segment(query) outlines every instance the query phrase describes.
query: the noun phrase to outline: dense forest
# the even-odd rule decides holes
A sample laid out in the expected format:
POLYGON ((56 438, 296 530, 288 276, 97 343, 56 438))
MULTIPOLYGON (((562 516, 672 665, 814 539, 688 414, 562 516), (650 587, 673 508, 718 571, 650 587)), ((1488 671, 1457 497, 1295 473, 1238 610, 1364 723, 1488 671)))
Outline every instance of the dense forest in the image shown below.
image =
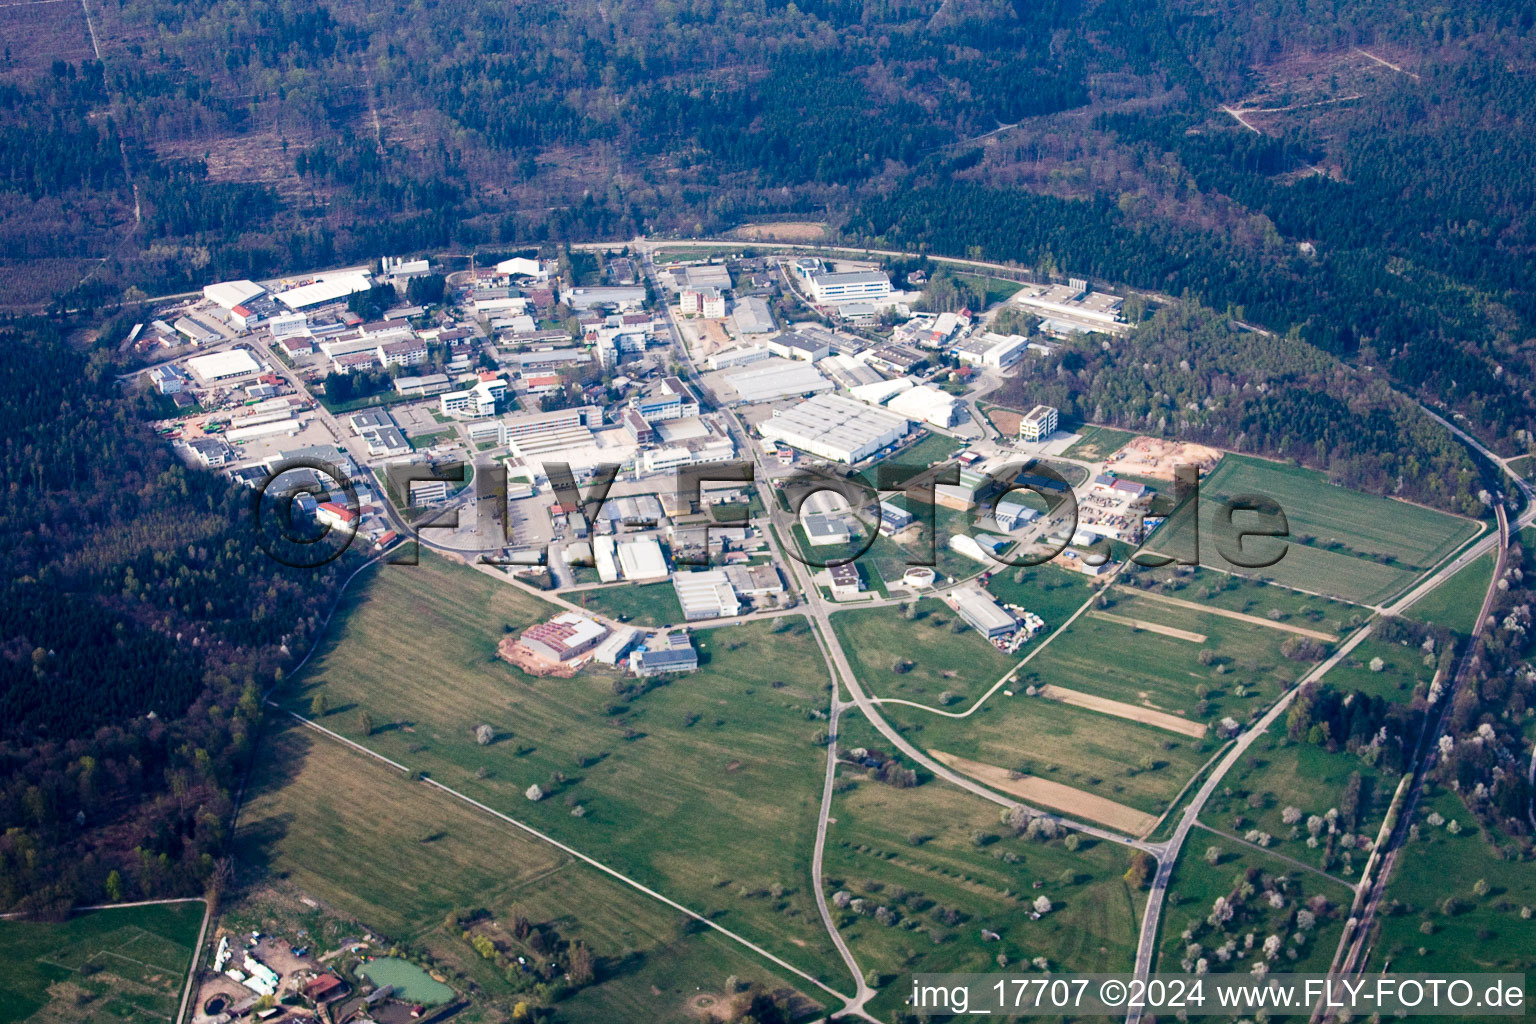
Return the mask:
POLYGON ((147 424, 147 397, 122 391, 110 361, 81 353, 54 322, 25 321, 5 329, 0 384, 0 435, 9 499, 0 511, 0 555, 10 570, 0 611, 0 907, 50 913, 79 902, 194 892, 218 883, 233 786, 242 771, 261 712, 259 695, 306 648, 350 558, 318 570, 285 569, 252 540, 249 494, 212 473, 184 468, 147 424))
POLYGON ((1222 447, 1290 459, 1326 471, 1335 482, 1357 489, 1400 496, 1475 516, 1488 512, 1478 496, 1485 484, 1465 449, 1418 408, 1384 382, 1357 371, 1292 334, 1280 338, 1237 328, 1229 319, 1190 303, 1173 303, 1162 308, 1126 338, 1099 346, 1064 347, 1035 361, 1028 372, 1010 380, 998 398, 1022 408, 1042 401, 1077 419, 1157 434, 1198 440, 1222 447))

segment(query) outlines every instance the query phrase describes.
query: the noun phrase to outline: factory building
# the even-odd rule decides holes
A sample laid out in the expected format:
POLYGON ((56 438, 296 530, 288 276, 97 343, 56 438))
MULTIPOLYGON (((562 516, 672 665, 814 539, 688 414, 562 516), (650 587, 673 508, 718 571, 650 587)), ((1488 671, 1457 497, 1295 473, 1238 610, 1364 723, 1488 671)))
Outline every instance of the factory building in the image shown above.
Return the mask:
POLYGON ((686 621, 723 617, 731 617, 740 614, 740 602, 724 570, 677 572, 673 577, 674 587, 686 621))
POLYGON ((967 587, 952 591, 948 597, 948 602, 960 617, 989 640, 1015 631, 1018 627, 1017 620, 997 604, 990 594, 976 587, 967 587))
POLYGON ((726 375, 726 380, 737 393, 741 402, 749 403, 766 402, 784 398, 799 397, 833 389, 835 385, 820 373, 809 363, 797 361, 789 362, 772 360, 726 375))
POLYGON ((878 271, 852 271, 854 272, 814 273, 809 276, 808 283, 817 302, 821 304, 837 304, 858 300, 880 299, 890 295, 892 290, 891 283, 887 275, 878 271))
POLYGON ((853 464, 894 443, 908 433, 909 422, 903 417, 843 396, 833 395, 817 395, 791 408, 778 411, 758 426, 762 438, 778 441, 827 460, 853 464))

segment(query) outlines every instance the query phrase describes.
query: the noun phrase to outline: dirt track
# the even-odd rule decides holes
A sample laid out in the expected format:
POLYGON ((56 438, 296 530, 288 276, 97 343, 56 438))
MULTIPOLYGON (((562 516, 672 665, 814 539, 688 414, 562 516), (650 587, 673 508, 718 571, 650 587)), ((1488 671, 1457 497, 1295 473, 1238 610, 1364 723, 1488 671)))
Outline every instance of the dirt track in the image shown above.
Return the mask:
POLYGON ((1009 777, 1014 774, 1003 768, 954 756, 938 750, 928 750, 929 754, 944 765, 966 774, 996 789, 1027 802, 1093 821, 1135 836, 1144 835, 1155 823, 1155 817, 1114 801, 1059 783, 1035 776, 1009 777))
POLYGON ((1203 738, 1207 728, 1202 724, 1174 714, 1047 684, 1039 688, 1038 692, 1041 696, 1075 706, 1116 717, 1122 718, 1196 738, 1203 738))
POLYGON ((1265 618, 1175 598, 1127 587, 1119 587, 1124 591, 1150 600, 1262 626, 1269 628, 1293 633, 1331 643, 1338 642, 1339 636, 1325 632, 1275 621, 1265 618))
POLYGON ((1158 634, 1203 645, 1208 639, 1207 635, 1140 619, 1131 618, 1101 611, 1090 612, 1093 617, 1158 634))

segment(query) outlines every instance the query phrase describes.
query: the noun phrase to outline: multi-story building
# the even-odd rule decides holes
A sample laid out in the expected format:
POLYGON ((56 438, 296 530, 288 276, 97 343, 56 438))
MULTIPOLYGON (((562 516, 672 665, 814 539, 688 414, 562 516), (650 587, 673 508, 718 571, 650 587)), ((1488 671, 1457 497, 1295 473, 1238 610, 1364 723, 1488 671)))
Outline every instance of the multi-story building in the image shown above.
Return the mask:
POLYGON ((853 272, 815 273, 810 275, 808 281, 814 297, 821 304, 839 304, 852 301, 878 299, 889 296, 892 290, 891 283, 887 275, 878 271, 851 271, 853 272))
POLYGON ((1037 405, 1021 419, 1019 429, 1019 439, 1028 442, 1039 442, 1052 435, 1058 429, 1059 417, 1057 408, 1044 405, 1037 405))

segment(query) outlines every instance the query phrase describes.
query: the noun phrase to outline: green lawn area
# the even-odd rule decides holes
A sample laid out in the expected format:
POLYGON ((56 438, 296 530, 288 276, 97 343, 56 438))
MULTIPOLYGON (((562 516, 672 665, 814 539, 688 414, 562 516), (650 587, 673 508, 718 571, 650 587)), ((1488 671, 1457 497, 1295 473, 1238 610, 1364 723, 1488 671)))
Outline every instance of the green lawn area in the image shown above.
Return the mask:
POLYGON ((1052 701, 1018 695, 1009 699, 1000 691, 974 714, 964 719, 951 719, 899 705, 883 705, 887 719, 906 728, 906 738, 924 749, 935 749, 987 764, 1040 776, 1157 816, 1215 748, 1214 739, 1196 740, 1141 724, 1052 701), (1141 770, 1139 762, 1150 755, 1157 767, 1141 770))
POLYGON ((457 431, 451 428, 447 430, 421 434, 408 435, 407 440, 413 450, 421 450, 442 443, 450 442, 456 440, 458 436, 457 431))
POLYGON ((1152 592, 1218 609, 1262 617, 1267 620, 1333 634, 1342 638, 1363 622, 1369 613, 1347 603, 1307 594, 1260 580, 1222 573, 1208 568, 1169 567, 1160 569, 1137 568, 1129 570, 1120 579, 1129 582, 1150 578, 1156 581, 1152 592))
MULTIPOLYGON (((1479 531, 1473 521, 1404 502, 1368 495, 1330 484, 1321 472, 1230 454, 1201 486, 1200 548, 1202 565, 1265 579, 1302 590, 1362 603, 1384 602, 1479 531), (1219 549, 1233 546, 1223 540, 1223 500, 1244 495, 1261 495, 1275 500, 1287 516, 1290 535, 1281 560, 1266 568, 1243 568, 1226 560, 1219 549)), ((1175 551, 1181 531, 1175 519, 1152 539, 1152 549, 1175 551)), ((1281 550, 1281 540, 1261 537, 1246 544, 1249 551, 1281 550)), ((1240 514, 1235 523, 1241 528, 1249 518, 1240 514)))
POLYGON ((1528 972, 1536 942, 1536 917, 1522 918, 1522 907, 1536 911, 1536 875, 1528 861, 1500 858, 1462 802, 1453 794, 1437 787, 1427 791, 1415 814, 1418 838, 1410 838, 1397 859, 1395 872, 1386 890, 1387 908, 1378 918, 1381 927, 1369 969, 1375 971, 1389 957, 1394 971, 1479 972, 1528 972), (1478 880, 1486 882, 1486 894, 1479 896, 1478 880), (1457 834, 1449 831, 1452 820, 1461 827, 1457 834), (1431 824, 1432 813, 1443 823, 1431 824))
POLYGON ((656 627, 683 623, 683 613, 671 581, 644 584, 624 583, 563 595, 569 600, 602 615, 624 622, 643 627, 656 627))
POLYGON ((1464 635, 1470 633, 1492 578, 1496 555, 1490 551, 1468 564, 1439 586, 1411 606, 1405 613, 1407 617, 1430 624, 1444 626, 1464 635))
MULTIPOLYGON (((866 902, 859 908, 833 908, 841 932, 862 966, 880 974, 882 991, 870 1008, 883 1020, 900 1011, 914 972, 997 972, 1000 953, 1011 971, 1030 970, 1029 960, 1047 956, 1051 970, 1128 971, 1133 959, 1140 894, 1134 898, 1122 876, 1129 862, 1122 847, 1080 836, 1073 841, 1018 838, 1000 819, 997 806, 932 780, 910 789, 897 789, 870 778, 862 768, 841 765, 825 860, 828 899, 840 890, 866 902), (1051 912, 1031 921, 1032 902, 1041 895, 1052 901, 1051 912), (888 925, 874 915, 881 905, 893 914, 888 925), (982 928, 999 934, 999 940, 982 940, 982 928)), ((840 727, 840 748, 890 749, 860 716, 847 716, 840 727)))
POLYGON ((955 439, 946 435, 930 432, 926 436, 891 456, 886 460, 892 464, 906 467, 923 468, 950 460, 962 447, 961 443, 955 439))
POLYGON ((1536 455, 1526 455, 1511 460, 1508 464, 1510 469, 1518 475, 1526 479, 1530 479, 1536 475, 1536 455))
POLYGON ((837 984, 847 983, 815 911, 808 870, 823 770, 816 741, 830 683, 822 656, 804 620, 795 617, 698 633, 701 671, 641 692, 616 685, 617 675, 591 666, 572 679, 531 678, 494 657, 497 641, 553 614, 552 606, 484 575, 428 556, 418 568, 382 570, 353 604, 342 628, 326 643, 302 681, 282 695, 289 705, 307 715, 313 695, 324 692, 332 709, 326 725, 589 853, 837 984), (481 722, 494 728, 494 743, 477 745, 473 731, 481 722), (549 795, 535 804, 523 791, 536 782, 549 795), (363 737, 359 711, 370 714, 376 733, 363 737), (782 887, 779 898, 761 897, 771 886, 782 887))
POLYGON ((1152 600, 1124 588, 1112 591, 1110 607, 1096 606, 1077 620, 1025 667, 1020 682, 1056 685, 1183 716, 1193 722, 1213 722, 1229 715, 1241 723, 1254 711, 1269 704, 1311 664, 1284 658, 1279 649, 1291 633, 1152 600), (1159 634, 1151 626, 1177 630, 1190 637, 1159 634))
POLYGON ((1283 946, 1269 965, 1274 972, 1326 972, 1339 940, 1353 895, 1348 887, 1295 868, 1261 852, 1201 831, 1193 832, 1172 875, 1160 929, 1158 958, 1155 971, 1180 973, 1183 960, 1207 959, 1210 973, 1247 973, 1255 962, 1266 959, 1262 948, 1268 935, 1280 935, 1283 946), (1232 917, 1218 928, 1208 922, 1217 898, 1227 899, 1232 908, 1232 917), (1302 910, 1315 915, 1314 927, 1303 928, 1297 917, 1302 910), (1204 858, 1209 847, 1216 847, 1221 855, 1214 866, 1204 858), (1316 896, 1328 901, 1313 911, 1308 904, 1316 896), (1280 907, 1270 904, 1271 892, 1279 894, 1280 907), (1189 946, 1196 943, 1202 948, 1191 958, 1189 946), (1229 947, 1228 959, 1223 960, 1218 950, 1229 947), (1301 943, 1294 941, 1297 934, 1305 936, 1301 943))
POLYGON ((858 678, 875 696, 900 697, 938 707, 941 693, 952 693, 957 710, 976 698, 1016 664, 1017 659, 1001 652, 967 624, 961 633, 954 632, 953 626, 964 621, 938 598, 924 598, 918 602, 917 619, 907 620, 901 606, 841 611, 832 616, 831 623, 858 678), (899 661, 907 670, 895 671, 899 661))
MULTIPOLYGON (((1322 746, 1288 739, 1283 718, 1253 743, 1203 809, 1200 820, 1213 827, 1245 838, 1252 829, 1271 836, 1273 850, 1354 883, 1369 854, 1357 848, 1347 852, 1341 835, 1364 835, 1374 842, 1399 780, 1397 775, 1377 769, 1344 750, 1332 754, 1322 746), (1330 809, 1339 809, 1338 832, 1330 836, 1325 827, 1316 846, 1308 846, 1307 818, 1314 815, 1326 818, 1330 809), (1299 822, 1288 824, 1284 819, 1287 806, 1303 812, 1299 822)), ((1192 832, 1189 843, 1202 853, 1212 837, 1192 832)))
POLYGON ((1085 425, 1078 429, 1079 439, 1063 453, 1066 457, 1089 461, 1103 461, 1126 445, 1138 435, 1133 432, 1102 426, 1085 425))
POLYGON ((682 1014, 681 1003, 699 990, 716 990, 731 973, 778 988, 791 980, 738 945, 713 933, 680 928, 678 912, 617 882, 548 845, 295 723, 282 722, 264 739, 237 841, 241 861, 257 865, 328 907, 429 955, 459 991, 479 988, 465 1021, 507 1021, 518 992, 445 921, 451 912, 483 909, 499 920, 520 912, 535 924, 552 924, 565 939, 584 942, 599 959, 599 981, 557 1005, 557 1019, 574 1022, 598 1019, 669 1019, 682 1014))
MULTIPOLYGON (((1046 624, 1045 636, 1056 629, 1095 592, 1085 575, 1048 564, 1017 569, 1001 568, 985 583, 985 589, 1001 604, 1016 604, 1042 617, 1046 624)), ((1021 648, 1021 654, 1027 653, 1030 647, 1021 648)), ((1039 644, 1038 636, 1031 644, 1039 644)))
POLYGON ((1373 635, 1366 638, 1344 659, 1329 671, 1323 681, 1343 693, 1357 690, 1400 703, 1406 703, 1412 699, 1420 686, 1426 694, 1435 671, 1434 662, 1427 666, 1423 664, 1425 652, 1417 646, 1389 642, 1373 635), (1379 657, 1382 669, 1373 672, 1371 666, 1379 657))
POLYGON ((1018 282, 984 275, 970 274, 955 274, 955 280, 964 283, 976 294, 982 298, 982 310, 990 308, 993 304, 1004 301, 1022 289, 1023 285, 1018 282))
POLYGON ((0 921, 0 1022, 19 1022, 27 1019, 68 1021, 78 1024, 166 1021, 176 1015, 205 910, 201 901, 85 912, 62 922, 0 921))

